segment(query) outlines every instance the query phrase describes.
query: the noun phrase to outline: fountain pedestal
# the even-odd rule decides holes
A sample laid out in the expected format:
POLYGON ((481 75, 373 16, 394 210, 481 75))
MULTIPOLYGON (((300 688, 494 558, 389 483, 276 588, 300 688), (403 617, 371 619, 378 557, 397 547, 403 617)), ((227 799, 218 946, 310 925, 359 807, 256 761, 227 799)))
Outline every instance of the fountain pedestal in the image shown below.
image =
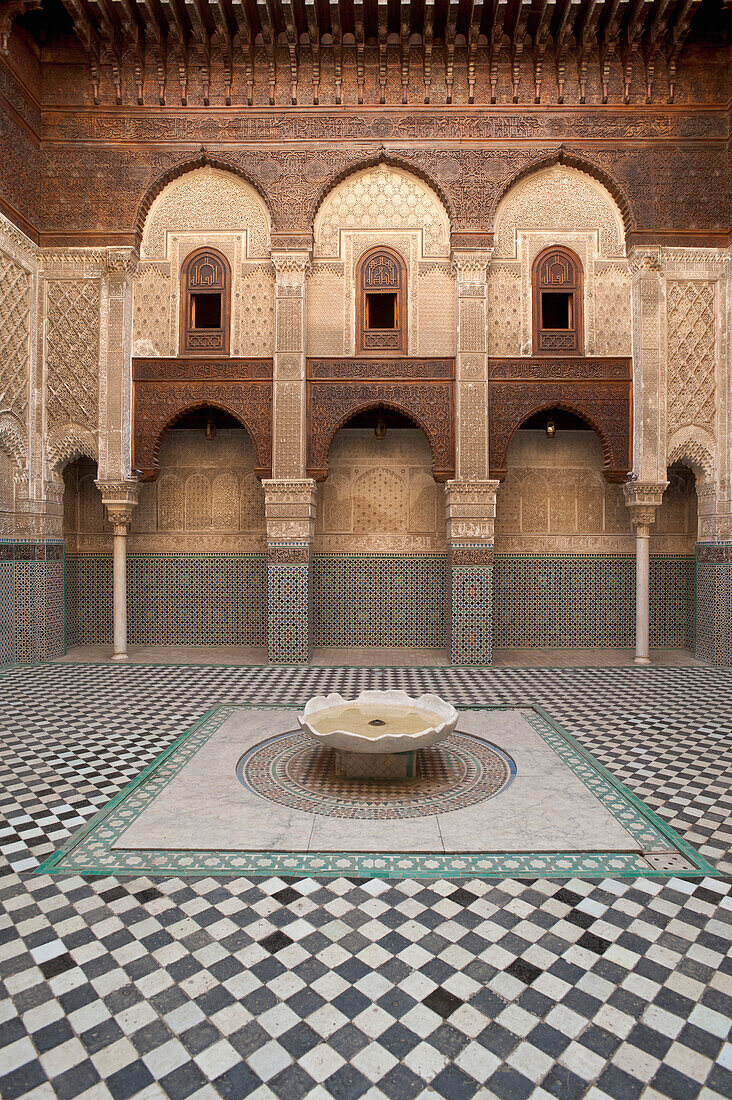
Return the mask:
POLYGON ((419 773, 418 756, 415 750, 397 753, 364 753, 335 749, 335 776, 356 779, 392 779, 407 780, 417 778, 419 773))

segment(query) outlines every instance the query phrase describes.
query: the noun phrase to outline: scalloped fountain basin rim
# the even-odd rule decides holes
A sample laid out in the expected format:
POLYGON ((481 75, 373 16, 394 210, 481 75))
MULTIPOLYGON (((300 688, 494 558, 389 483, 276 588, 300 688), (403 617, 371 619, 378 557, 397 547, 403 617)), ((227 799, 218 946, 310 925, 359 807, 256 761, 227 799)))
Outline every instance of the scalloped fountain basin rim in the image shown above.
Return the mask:
POLYGON ((338 693, 315 697, 309 700, 302 714, 298 718, 303 729, 317 740, 336 749, 358 753, 399 753, 432 745, 444 739, 455 729, 458 718, 456 709, 437 696, 427 693, 415 699, 403 691, 372 691, 362 691, 355 700, 346 700, 338 693))
POLYGON ((365 705, 361 706, 346 702, 346 705, 330 707, 310 716, 308 720, 309 726, 317 733, 323 735, 344 732, 371 739, 387 736, 412 736, 443 724, 445 718, 436 712, 404 706, 365 705))

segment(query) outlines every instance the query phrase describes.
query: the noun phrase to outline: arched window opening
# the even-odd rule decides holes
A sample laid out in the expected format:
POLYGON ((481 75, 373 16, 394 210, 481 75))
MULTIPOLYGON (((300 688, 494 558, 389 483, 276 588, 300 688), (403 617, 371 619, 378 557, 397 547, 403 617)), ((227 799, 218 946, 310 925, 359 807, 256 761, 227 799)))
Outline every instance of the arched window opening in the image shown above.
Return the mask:
POLYGON ((226 258, 215 250, 206 248, 195 251, 186 259, 182 271, 181 306, 181 354, 228 354, 229 349, 230 285, 230 270, 226 258))
POLYGON ((359 263, 357 283, 357 352, 381 354, 385 352, 407 353, 406 294, 406 269, 403 259, 393 250, 382 247, 368 251, 359 263))
POLYGON ((560 354, 584 354, 583 333, 582 267, 578 256, 569 249, 557 246, 542 251, 535 260, 532 271, 533 321, 533 353, 560 354))

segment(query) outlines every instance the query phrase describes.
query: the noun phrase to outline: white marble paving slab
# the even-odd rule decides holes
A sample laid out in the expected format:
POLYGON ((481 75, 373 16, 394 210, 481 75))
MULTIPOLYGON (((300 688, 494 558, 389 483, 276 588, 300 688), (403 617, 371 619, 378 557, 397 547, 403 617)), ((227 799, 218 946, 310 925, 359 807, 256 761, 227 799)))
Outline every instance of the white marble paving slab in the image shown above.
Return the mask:
POLYGON ((249 748, 271 737, 298 728, 295 711, 266 711, 237 708, 114 844, 117 848, 193 850, 478 852, 505 851, 637 851, 635 840, 529 724, 518 709, 463 712, 457 729, 492 742, 513 758, 518 772, 509 787, 491 799, 467 808, 433 816, 371 821, 331 817, 290 809, 248 791, 236 777, 236 763, 249 748))

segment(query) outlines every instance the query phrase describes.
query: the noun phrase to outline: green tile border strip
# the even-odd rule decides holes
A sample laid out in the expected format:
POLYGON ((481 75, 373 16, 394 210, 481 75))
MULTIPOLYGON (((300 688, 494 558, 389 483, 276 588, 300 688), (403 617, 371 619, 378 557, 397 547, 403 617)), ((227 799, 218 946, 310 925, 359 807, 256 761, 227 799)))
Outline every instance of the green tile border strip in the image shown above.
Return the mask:
MULTIPOLYGON (((35 869, 35 874, 194 876, 255 876, 401 878, 496 878, 700 877, 720 875, 698 852, 635 796, 537 704, 458 707, 460 711, 530 710, 527 721, 636 840, 640 850, 650 858, 635 852, 410 853, 268 852, 257 851, 231 852, 114 849, 115 840, 171 780, 239 705, 219 704, 204 713, 61 848, 35 869)), ((291 706, 263 705, 245 709, 290 711, 291 706)))

